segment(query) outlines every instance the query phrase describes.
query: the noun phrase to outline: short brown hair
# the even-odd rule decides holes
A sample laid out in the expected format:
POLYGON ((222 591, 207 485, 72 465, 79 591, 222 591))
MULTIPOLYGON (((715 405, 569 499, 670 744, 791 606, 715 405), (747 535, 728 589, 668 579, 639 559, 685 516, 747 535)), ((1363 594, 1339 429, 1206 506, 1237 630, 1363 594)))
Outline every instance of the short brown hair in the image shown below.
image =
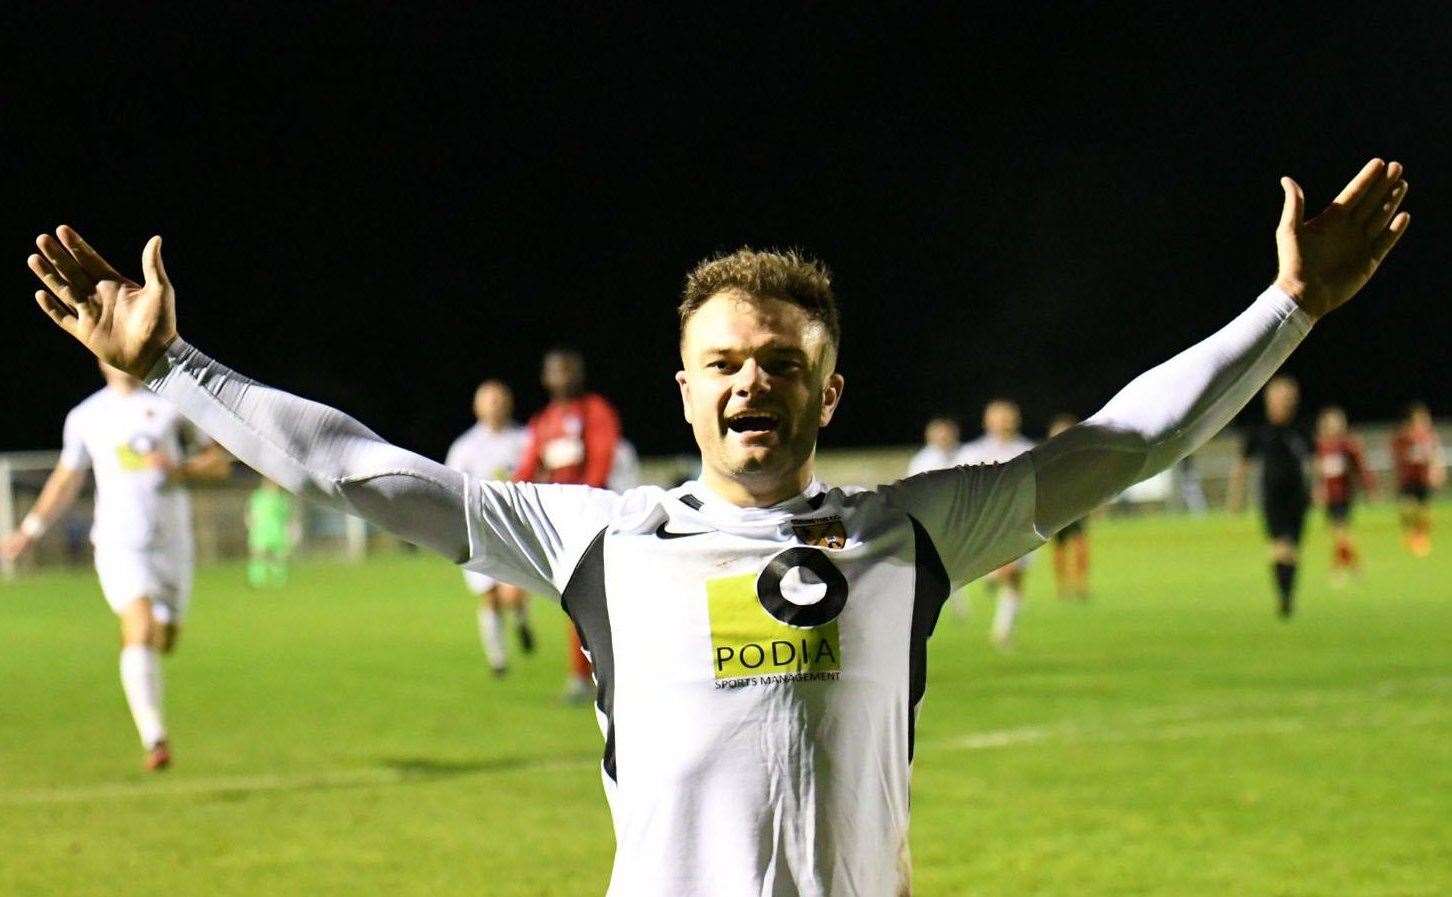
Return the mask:
POLYGON ((822 263, 795 250, 777 251, 755 251, 747 246, 734 252, 717 256, 699 263, 686 277, 681 303, 678 308, 682 335, 687 321, 711 297, 725 290, 739 290, 754 297, 780 299, 804 309, 827 329, 834 350, 839 347, 841 334, 840 322, 828 270, 822 263))

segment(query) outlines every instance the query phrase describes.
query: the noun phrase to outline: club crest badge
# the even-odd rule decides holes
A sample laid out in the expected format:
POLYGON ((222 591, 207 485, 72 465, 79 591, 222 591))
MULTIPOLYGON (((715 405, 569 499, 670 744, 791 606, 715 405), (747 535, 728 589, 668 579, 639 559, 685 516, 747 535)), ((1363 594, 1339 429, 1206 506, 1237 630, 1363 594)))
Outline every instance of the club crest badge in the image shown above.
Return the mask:
POLYGON ((845 548, 847 537, 845 526, 841 517, 832 517, 804 520, 792 520, 791 527, 798 540, 804 544, 820 548, 833 549, 845 548))

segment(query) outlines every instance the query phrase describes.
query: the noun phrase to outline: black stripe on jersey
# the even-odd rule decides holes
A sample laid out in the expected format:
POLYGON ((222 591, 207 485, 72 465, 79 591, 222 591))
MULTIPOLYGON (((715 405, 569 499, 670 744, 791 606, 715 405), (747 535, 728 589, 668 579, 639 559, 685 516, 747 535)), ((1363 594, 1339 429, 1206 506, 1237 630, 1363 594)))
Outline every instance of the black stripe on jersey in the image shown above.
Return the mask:
POLYGON ((926 691, 927 641, 935 629, 941 610, 951 591, 950 581, 940 556, 924 528, 917 519, 909 515, 913 529, 915 542, 914 600, 912 613, 909 656, 908 755, 911 762, 915 746, 915 719, 918 706, 926 691))
POLYGON ((680 502, 690 508, 697 511, 702 510, 703 506, 702 501, 693 495, 688 493, 680 496, 680 502))
POLYGON ((602 529, 583 554, 562 594, 562 607, 573 622, 584 646, 589 653, 597 686, 596 706, 606 717, 606 736, 602 765, 605 772, 612 780, 617 782, 613 709, 614 687, 612 638, 605 588, 604 559, 604 539, 606 530, 602 529))

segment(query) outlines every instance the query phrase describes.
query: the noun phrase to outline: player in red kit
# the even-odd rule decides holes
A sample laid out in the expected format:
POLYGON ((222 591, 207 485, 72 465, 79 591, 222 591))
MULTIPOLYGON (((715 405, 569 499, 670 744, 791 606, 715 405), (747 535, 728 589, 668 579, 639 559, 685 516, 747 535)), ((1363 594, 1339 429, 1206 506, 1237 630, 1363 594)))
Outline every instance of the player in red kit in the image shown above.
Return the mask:
MULTIPOLYGON (((618 415, 608 401, 600 395, 585 392, 585 368, 582 356, 572 350, 554 349, 544 356, 541 381, 551 398, 550 403, 533 417, 528 426, 529 435, 516 475, 516 481, 585 485, 603 489, 607 486, 621 432, 618 415)), ((570 671, 565 694, 566 700, 582 702, 592 699, 594 690, 592 672, 577 630, 573 624, 568 629, 570 671)))
POLYGON ((1409 407, 1405 421, 1393 438, 1391 445, 1402 503, 1401 518, 1404 544, 1417 557, 1426 557, 1431 551, 1431 520, 1429 504, 1430 494, 1442 486, 1445 478, 1445 464, 1443 452, 1427 406, 1421 403, 1415 403, 1409 407))
POLYGON ((1359 557, 1349 524, 1351 507, 1358 486, 1368 494, 1375 490, 1375 478, 1365 461, 1364 450, 1360 439, 1350 433, 1345 413, 1341 408, 1333 406, 1322 410, 1317 420, 1316 443, 1316 501, 1325 509, 1333 538, 1332 585, 1344 584, 1347 574, 1359 572, 1359 557))

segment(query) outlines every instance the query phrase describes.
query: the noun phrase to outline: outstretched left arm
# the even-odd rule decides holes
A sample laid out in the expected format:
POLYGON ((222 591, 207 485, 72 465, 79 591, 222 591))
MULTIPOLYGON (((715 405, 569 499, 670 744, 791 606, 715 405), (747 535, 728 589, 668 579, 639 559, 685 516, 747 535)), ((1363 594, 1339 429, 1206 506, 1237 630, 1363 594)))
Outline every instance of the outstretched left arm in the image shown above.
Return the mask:
POLYGON ((1098 412, 1080 424, 1031 450, 1036 486, 1034 526, 1044 538, 1082 516, 1131 485, 1168 468, 1220 431, 1249 401, 1311 329, 1313 319, 1280 289, 1272 287, 1231 323, 1207 339, 1136 378, 1098 412))
POLYGON ((1286 196, 1276 237, 1279 260, 1278 280, 1251 307, 1214 335, 1132 381, 1095 415, 1032 451, 1036 492, 1034 527, 1043 538, 1084 515, 1129 486, 1171 466, 1219 431, 1243 408, 1306 335, 1317 318, 1347 302, 1366 283, 1409 224, 1409 215, 1397 211, 1407 191, 1400 164, 1376 159, 1368 163, 1324 212, 1309 221, 1303 220, 1304 200, 1299 186, 1287 177, 1281 182, 1286 196))

